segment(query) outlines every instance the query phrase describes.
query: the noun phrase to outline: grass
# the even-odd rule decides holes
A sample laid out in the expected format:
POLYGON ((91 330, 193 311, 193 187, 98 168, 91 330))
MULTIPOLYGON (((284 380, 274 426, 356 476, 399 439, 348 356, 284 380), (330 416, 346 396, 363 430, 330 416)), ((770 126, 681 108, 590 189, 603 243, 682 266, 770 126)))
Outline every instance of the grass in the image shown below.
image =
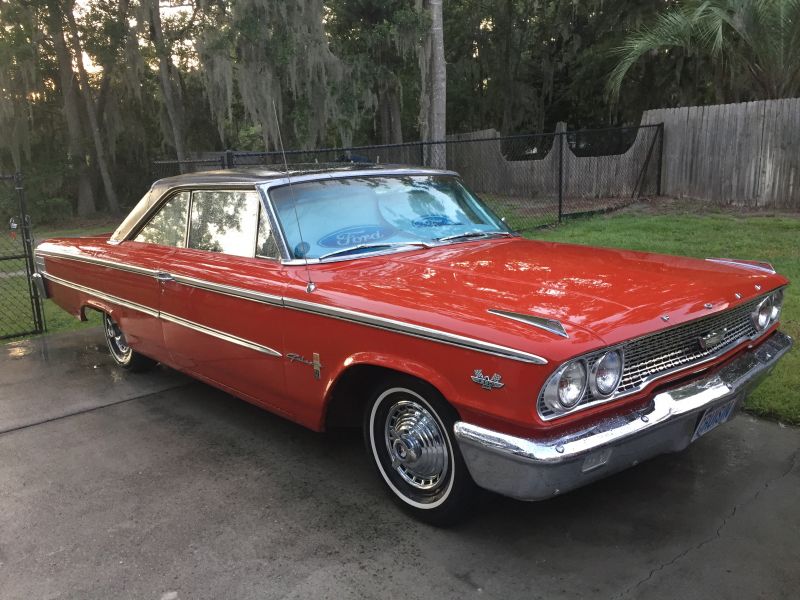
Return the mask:
MULTIPOLYGON (((796 339, 800 339, 800 222, 799 216, 737 215, 720 211, 702 215, 692 214, 693 206, 641 204, 619 212, 567 221, 559 228, 527 232, 528 237, 540 239, 698 257, 727 257, 761 259, 769 261, 783 274, 796 283, 787 292, 782 319, 782 329, 796 339)), ((783 359, 772 374, 748 399, 747 408, 753 413, 800 426, 800 350, 794 350, 783 359)), ((44 307, 49 332, 69 330, 99 324, 99 319, 94 315, 88 324, 80 322, 47 300, 44 307)), ((114 229, 115 224, 99 222, 83 228, 76 226, 51 232, 35 233, 38 240, 55 236, 99 233, 114 229)), ((15 288, 0 281, 0 307, 7 303, 15 288)), ((14 278, 14 285, 25 286, 24 278, 14 278)))
MULTIPOLYGON (((529 238, 697 257, 725 257, 767 260, 781 273, 794 282, 787 290, 782 318, 782 329, 796 340, 800 339, 800 216, 739 215, 723 213, 696 215, 668 209, 668 214, 654 214, 652 205, 641 205, 622 212, 569 221, 559 228, 528 233, 529 238)), ((800 425, 800 350, 795 349, 783 358, 773 372, 748 398, 746 408, 754 414, 775 419, 788 424, 800 425)))

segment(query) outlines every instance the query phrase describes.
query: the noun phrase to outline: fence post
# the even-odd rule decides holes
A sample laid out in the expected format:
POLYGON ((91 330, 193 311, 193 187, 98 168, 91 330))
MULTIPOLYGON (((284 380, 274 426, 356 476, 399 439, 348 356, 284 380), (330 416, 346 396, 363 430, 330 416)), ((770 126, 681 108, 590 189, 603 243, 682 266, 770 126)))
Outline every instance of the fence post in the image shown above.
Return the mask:
POLYGON ((563 213, 563 153, 564 133, 558 133, 559 141, 559 155, 558 178, 558 223, 561 225, 563 213))
POLYGON ((232 150, 229 149, 225 151, 225 168, 230 169, 234 168, 235 164, 235 156, 232 150))
POLYGON ((663 157, 664 135, 664 124, 665 123, 661 122, 658 127, 657 132, 659 136, 659 143, 657 171, 657 196, 662 196, 662 173, 663 157))
POLYGON ((35 332, 40 333, 44 332, 44 327, 42 309, 38 292, 32 284, 31 277, 35 270, 35 266, 33 256, 33 242, 32 238, 30 217, 27 213, 23 175, 20 171, 14 174, 15 191, 17 192, 19 212, 20 216, 26 267, 26 278, 28 287, 35 332))

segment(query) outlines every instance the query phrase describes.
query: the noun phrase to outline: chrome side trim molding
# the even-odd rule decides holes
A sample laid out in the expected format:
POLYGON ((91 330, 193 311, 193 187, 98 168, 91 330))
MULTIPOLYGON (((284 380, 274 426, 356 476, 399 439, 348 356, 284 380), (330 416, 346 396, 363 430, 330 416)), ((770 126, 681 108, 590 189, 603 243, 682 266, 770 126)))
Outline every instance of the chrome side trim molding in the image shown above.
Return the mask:
POLYGON ((150 307, 133 302, 78 284, 63 279, 48 273, 43 273, 44 277, 53 282, 64 286, 96 297, 100 299, 157 318, 159 317, 159 311, 150 307))
POLYGON ((283 301, 281 297, 273 295, 228 285, 211 282, 177 274, 171 274, 173 280, 178 283, 192 287, 252 301, 265 304, 277 306, 283 306, 283 301))
POLYGON ((49 250, 43 250, 35 249, 35 256, 41 256, 66 259, 91 264, 96 264, 114 269, 152 277, 156 276, 158 270, 120 263, 115 261, 82 255, 77 255, 66 252, 61 252, 49 250))
POLYGON ((750 269, 772 274, 776 274, 776 271, 770 263, 763 261, 757 261, 757 264, 734 259, 714 258, 705 258, 706 261, 711 262, 750 269))
POLYGON ((496 309, 487 309, 489 313, 513 320, 528 324, 565 338, 569 337, 560 321, 532 315, 507 311, 496 309))
POLYGON ((422 326, 341 308, 328 306, 290 298, 284 298, 284 306, 293 309, 361 324, 376 328, 400 333, 414 337, 436 341, 442 343, 528 363, 540 365, 545 365, 549 362, 542 357, 522 351, 480 340, 446 332, 422 326))
POLYGON ((116 296, 68 281, 45 272, 44 277, 56 283, 93 296, 100 299, 141 313, 186 327, 216 338, 251 349, 271 356, 282 357, 281 353, 269 347, 202 325, 198 323, 165 313, 144 305, 122 299, 116 296))
MULTIPOLYGON (((419 338, 430 340, 522 362, 540 365, 549 364, 546 359, 537 355, 477 339, 446 332, 427 327, 341 308, 263 293, 177 274, 170 274, 176 283, 269 305, 278 306, 352 322, 419 338)), ((63 253, 37 250, 37 254, 98 264, 155 278, 166 272, 127 265, 108 260, 63 253)), ((81 290, 124 306, 138 310, 134 305, 120 298, 112 297, 95 290, 79 286, 81 290)), ((156 316, 154 309, 142 307, 152 312, 156 316)), ((65 281, 65 285, 75 285, 65 281)))
POLYGON ((160 312, 159 315, 162 320, 176 324, 199 332, 222 340, 234 344, 275 357, 282 357, 281 353, 269 347, 218 330, 168 313, 160 312))

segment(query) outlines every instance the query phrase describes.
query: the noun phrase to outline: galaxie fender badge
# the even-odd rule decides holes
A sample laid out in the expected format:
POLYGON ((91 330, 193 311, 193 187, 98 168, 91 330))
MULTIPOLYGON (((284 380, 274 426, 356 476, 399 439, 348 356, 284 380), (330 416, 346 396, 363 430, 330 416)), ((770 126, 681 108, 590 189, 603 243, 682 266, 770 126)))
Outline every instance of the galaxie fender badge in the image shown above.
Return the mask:
POLYGON ((494 373, 491 377, 484 375, 481 369, 477 369, 471 377, 471 380, 479 385, 486 390, 497 389, 504 387, 501 375, 494 373))
POLYGON ((723 341, 729 328, 725 327, 718 330, 714 330, 704 335, 698 337, 699 346, 704 350, 709 350, 719 345, 723 341))
POLYGON ((323 365, 321 363, 319 353, 313 353, 311 362, 303 356, 296 353, 287 353, 286 358, 291 362, 298 362, 313 367, 315 379, 321 379, 321 369, 323 365))

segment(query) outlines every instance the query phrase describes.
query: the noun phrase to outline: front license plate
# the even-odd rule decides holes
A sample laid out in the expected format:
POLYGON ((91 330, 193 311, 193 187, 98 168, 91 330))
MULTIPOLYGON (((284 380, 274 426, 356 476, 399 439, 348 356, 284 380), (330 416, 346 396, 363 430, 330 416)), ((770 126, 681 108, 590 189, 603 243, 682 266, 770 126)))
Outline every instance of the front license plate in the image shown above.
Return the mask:
POLYGON ((729 420, 734 411, 737 401, 736 399, 717 407, 707 409, 696 428, 692 441, 697 439, 714 429, 721 424, 729 420))

